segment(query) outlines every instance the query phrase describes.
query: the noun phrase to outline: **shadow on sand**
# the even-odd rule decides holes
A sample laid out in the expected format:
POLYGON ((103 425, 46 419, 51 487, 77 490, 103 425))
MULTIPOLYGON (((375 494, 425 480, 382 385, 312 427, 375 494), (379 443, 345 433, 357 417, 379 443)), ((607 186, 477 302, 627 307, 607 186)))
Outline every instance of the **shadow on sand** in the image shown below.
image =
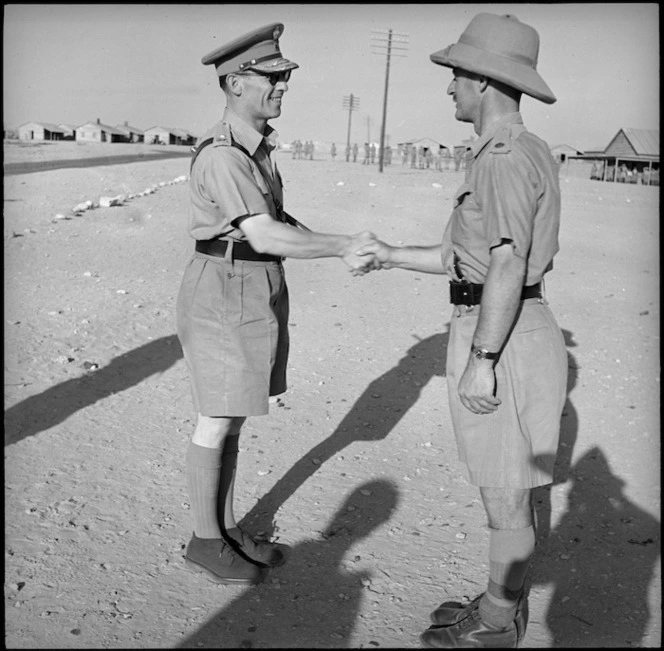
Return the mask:
MULTIPOLYGON (((658 520, 629 500, 624 493, 625 482, 612 472, 607 457, 599 446, 592 447, 572 466, 571 461, 578 430, 578 415, 569 398, 578 376, 578 367, 574 358, 570 353, 568 397, 562 420, 561 443, 556 465, 555 485, 570 482, 566 511, 555 526, 551 527, 550 486, 535 492, 535 506, 538 517, 538 548, 533 560, 530 585, 554 588, 545 618, 552 638, 552 646, 559 648, 600 647, 639 647, 646 632, 651 615, 648 598, 660 552, 660 524, 658 520)), ((568 347, 575 347, 572 334, 564 330, 568 347)))
POLYGON ((182 358, 182 350, 176 334, 154 340, 115 358, 106 366, 78 378, 68 380, 20 402, 5 411, 5 447, 61 423, 74 413, 91 405, 111 395, 125 390, 139 383, 153 374, 163 372, 182 358))
POLYGON ((331 435, 314 447, 294 464, 254 506, 242 519, 241 526, 249 530, 261 530, 272 536, 275 530, 274 519, 277 511, 325 462, 334 457, 355 441, 380 441, 386 437, 419 399, 422 390, 433 377, 446 375, 445 364, 448 336, 446 332, 433 335, 423 339, 409 349, 394 367, 370 383, 331 435))
MULTIPOLYGON (((293 547, 286 565, 272 570, 265 583, 245 591, 227 606, 213 616, 180 644, 178 648, 251 648, 255 645, 265 648, 348 648, 361 601, 365 596, 372 574, 367 570, 347 568, 353 561, 342 564, 352 546, 373 533, 390 519, 398 504, 399 492, 390 480, 376 479, 360 486, 351 493, 333 517, 320 538, 307 540, 293 547)), ((367 565, 367 559, 356 557, 358 565, 367 565)))

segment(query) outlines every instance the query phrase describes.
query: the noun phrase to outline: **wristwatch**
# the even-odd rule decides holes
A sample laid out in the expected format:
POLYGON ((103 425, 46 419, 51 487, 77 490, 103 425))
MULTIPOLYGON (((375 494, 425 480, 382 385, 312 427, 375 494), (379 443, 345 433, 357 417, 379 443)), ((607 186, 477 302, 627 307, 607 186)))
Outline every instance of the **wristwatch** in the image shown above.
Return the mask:
POLYGON ((471 353, 476 359, 483 360, 494 360, 498 359, 499 353, 495 352, 489 352, 486 348, 482 347, 478 347, 472 344, 471 349, 471 353))

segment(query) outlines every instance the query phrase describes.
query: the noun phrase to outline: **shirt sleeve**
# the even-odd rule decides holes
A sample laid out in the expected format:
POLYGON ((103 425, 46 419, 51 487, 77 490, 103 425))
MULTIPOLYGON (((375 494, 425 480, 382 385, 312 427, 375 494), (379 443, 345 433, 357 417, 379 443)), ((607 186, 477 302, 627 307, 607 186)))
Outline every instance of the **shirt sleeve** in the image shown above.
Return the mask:
POLYGON ((229 147, 225 146, 213 148, 203 168, 202 183, 208 197, 218 208, 220 217, 225 223, 232 224, 239 217, 264 213, 271 213, 266 195, 267 189, 264 182, 260 177, 260 173, 244 154, 229 147))
POLYGON ((488 153, 489 158, 478 181, 478 197, 483 215, 486 238, 490 248, 499 245, 503 239, 511 240, 515 254, 523 258, 527 258, 531 247, 534 222, 538 198, 541 193, 541 184, 536 170, 524 152, 519 151, 518 147, 514 146, 509 153, 488 153))

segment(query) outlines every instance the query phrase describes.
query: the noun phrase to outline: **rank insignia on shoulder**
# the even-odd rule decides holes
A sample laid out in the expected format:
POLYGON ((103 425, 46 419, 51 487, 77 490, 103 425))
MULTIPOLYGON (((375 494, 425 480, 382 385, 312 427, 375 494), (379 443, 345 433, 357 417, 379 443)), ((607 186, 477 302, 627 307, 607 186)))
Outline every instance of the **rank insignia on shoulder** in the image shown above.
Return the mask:
POLYGON ((493 144, 491 148, 491 153, 497 154, 502 153, 509 153, 511 150, 511 139, 504 139, 496 139, 493 144))
POLYGON ((216 131, 214 137, 214 146, 230 146, 232 143, 232 141, 229 123, 222 122, 219 126, 216 131))

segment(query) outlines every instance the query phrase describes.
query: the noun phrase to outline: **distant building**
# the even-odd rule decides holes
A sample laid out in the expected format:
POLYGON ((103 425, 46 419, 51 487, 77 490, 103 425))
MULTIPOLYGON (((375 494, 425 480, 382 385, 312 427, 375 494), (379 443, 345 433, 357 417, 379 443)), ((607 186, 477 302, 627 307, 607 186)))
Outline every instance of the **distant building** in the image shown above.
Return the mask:
POLYGON ((76 140, 79 142, 102 143, 110 143, 125 142, 125 134, 121 131, 114 127, 102 124, 98 117, 96 122, 88 122, 76 128, 76 140))
POLYGON ((619 130, 606 147, 602 151, 590 150, 577 156, 568 155, 568 160, 572 159, 593 164, 590 173, 590 178, 598 180, 654 185, 659 185, 659 169, 660 159, 659 138, 660 134, 659 130, 651 130, 628 128, 619 130))
POLYGON ((58 127, 63 130, 64 133, 63 140, 75 140, 76 130, 73 126, 65 124, 59 124, 58 127))
POLYGON ((144 142, 144 131, 137 128, 129 125, 126 120, 123 125, 117 125, 115 128, 124 134, 125 138, 125 142, 134 143, 144 142))
POLYGON ((431 138, 426 137, 423 138, 408 140, 401 142, 397 144, 397 150, 400 155, 404 150, 409 152, 412 147, 430 149, 437 151, 441 148, 446 149, 448 147, 431 138))
POLYGON ((187 145, 191 146, 196 144, 196 137, 185 130, 184 129, 155 126, 145 130, 144 135, 144 143, 149 144, 187 145))
POLYGON ((66 132, 60 127, 54 124, 48 123, 28 122, 18 127, 19 139, 29 141, 42 141, 63 140, 66 132))
POLYGON ((576 156, 583 155, 584 152, 565 144, 561 144, 550 148, 551 153, 553 157, 556 162, 561 163, 565 162, 569 156, 576 156))

